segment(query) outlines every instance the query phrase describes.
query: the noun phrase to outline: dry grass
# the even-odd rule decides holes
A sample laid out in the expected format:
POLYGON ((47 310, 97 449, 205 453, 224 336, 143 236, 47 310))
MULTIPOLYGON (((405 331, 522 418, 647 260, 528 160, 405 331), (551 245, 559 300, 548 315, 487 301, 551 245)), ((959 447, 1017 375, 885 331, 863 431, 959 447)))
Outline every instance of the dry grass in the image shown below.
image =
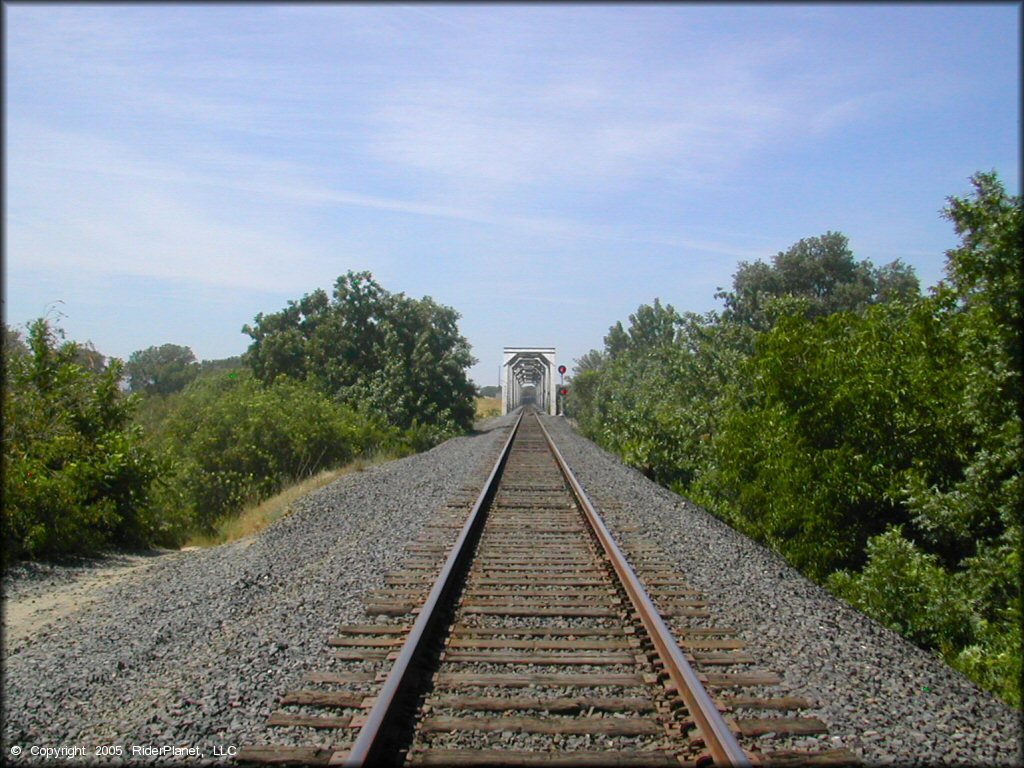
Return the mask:
POLYGON ((292 504, 300 498, 349 474, 363 471, 369 467, 391 459, 390 455, 376 455, 365 458, 361 458, 338 469, 326 470, 286 488, 274 496, 244 508, 238 516, 223 520, 212 535, 195 534, 186 542, 185 547, 211 547, 240 539, 258 533, 276 520, 291 512, 292 504))
POLYGON ((475 417, 477 420, 495 417, 500 415, 502 404, 501 398, 495 397, 491 398, 485 397, 478 397, 476 400, 476 413, 475 417))

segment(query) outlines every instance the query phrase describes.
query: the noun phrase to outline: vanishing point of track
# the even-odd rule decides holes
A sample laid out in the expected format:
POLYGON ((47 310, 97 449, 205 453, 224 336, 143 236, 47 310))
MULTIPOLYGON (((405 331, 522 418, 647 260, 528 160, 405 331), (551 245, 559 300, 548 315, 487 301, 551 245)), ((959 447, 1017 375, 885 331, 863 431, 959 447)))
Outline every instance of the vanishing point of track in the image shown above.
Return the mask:
POLYGON ((243 748, 237 759, 244 763, 344 765, 731 765, 848 764, 856 758, 845 750, 764 749, 772 736, 788 737, 823 733, 825 725, 816 719, 781 715, 810 705, 802 699, 767 696, 762 689, 780 680, 770 671, 710 672, 754 663, 734 629, 713 627, 706 603, 669 567, 645 567, 643 585, 628 561, 651 564, 664 556, 655 544, 634 536, 623 549, 616 543, 535 413, 520 414, 479 491, 468 489, 424 528, 400 570, 364 606, 376 622, 349 626, 327 642, 335 649, 332 670, 308 675, 305 688, 286 694, 268 722, 290 743, 243 748), (743 687, 756 691, 753 695, 737 695, 743 687), (735 716, 739 712, 769 716, 735 716))

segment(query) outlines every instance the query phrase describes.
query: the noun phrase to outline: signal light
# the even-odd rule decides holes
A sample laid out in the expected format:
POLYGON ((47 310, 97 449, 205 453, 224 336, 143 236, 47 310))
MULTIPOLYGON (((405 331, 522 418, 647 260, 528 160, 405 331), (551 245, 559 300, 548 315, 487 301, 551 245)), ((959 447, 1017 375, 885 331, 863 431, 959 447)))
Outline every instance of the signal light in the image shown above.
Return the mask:
POLYGON ((559 373, 564 375, 567 371, 567 367, 565 365, 561 365, 557 368, 559 373))
POLYGON ((560 394, 564 396, 567 395, 568 391, 568 389, 563 387, 563 388, 560 389, 560 394))

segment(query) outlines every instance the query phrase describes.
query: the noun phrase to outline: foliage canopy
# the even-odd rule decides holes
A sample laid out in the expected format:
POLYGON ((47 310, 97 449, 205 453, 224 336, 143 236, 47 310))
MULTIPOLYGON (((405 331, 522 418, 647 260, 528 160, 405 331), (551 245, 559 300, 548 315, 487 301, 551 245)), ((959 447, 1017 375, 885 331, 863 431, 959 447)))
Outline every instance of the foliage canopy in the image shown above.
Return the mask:
POLYGON ((245 370, 238 372, 221 372, 200 378, 178 396, 147 440, 153 451, 160 458, 165 472, 155 491, 156 503, 168 517, 182 514, 193 527, 208 532, 219 519, 240 509, 245 503, 269 497, 288 482, 303 479, 325 468, 335 467, 397 440, 397 435, 378 421, 332 401, 308 383, 282 376, 265 386, 245 370))
POLYGON ((115 358, 100 372, 82 364, 81 346, 63 340, 63 333, 42 318, 29 325, 27 345, 5 327, 3 381, 3 498, 4 548, 6 557, 34 557, 87 552, 106 545, 135 545, 159 535, 159 522, 148 513, 149 488, 157 469, 151 456, 141 445, 140 430, 131 423, 136 400, 123 394, 119 386, 124 367, 115 358))
POLYGON ((9 557, 52 557, 126 545, 178 545, 193 531, 210 531, 219 520, 293 482, 372 453, 400 454, 423 448, 473 423, 475 390, 465 372, 474 361, 457 327, 458 313, 427 298, 418 301, 386 292, 366 272, 339 277, 332 297, 318 290, 270 315, 260 315, 244 330, 254 339, 242 366, 241 358, 197 363, 191 348, 170 343, 138 350, 125 363, 107 359, 92 347, 69 342, 43 318, 30 325, 27 344, 14 329, 4 327, 4 552, 9 557), (125 378, 131 395, 122 390, 125 378))
POLYGON ((898 260, 877 269, 869 260, 857 261, 849 247, 848 238, 841 233, 829 231, 820 236, 802 239, 787 250, 776 254, 770 265, 759 260, 752 263, 741 262, 734 278, 732 291, 719 291, 715 296, 724 300, 726 320, 740 322, 762 331, 771 326, 773 313, 769 310, 770 299, 786 296, 800 298, 805 302, 804 314, 810 318, 842 311, 855 311, 870 304, 897 299, 915 298, 919 291, 919 284, 913 270, 898 260))
POLYGON ((171 344, 163 344, 134 352, 129 357, 125 367, 131 391, 149 394, 169 394, 180 391, 198 375, 200 368, 190 347, 171 344))
POLYGON ((1008 195, 993 172, 972 176, 972 195, 949 198, 943 212, 961 239, 946 255, 946 278, 922 297, 914 273, 898 261, 881 268, 855 260, 844 235, 834 232, 802 240, 767 263, 740 263, 721 314, 681 315, 657 301, 611 327, 603 348, 578 361, 567 406, 583 432, 657 480, 699 500, 721 518, 779 552, 802 571, 922 646, 940 651, 953 664, 1010 701, 1019 703, 1021 620, 1020 562, 1024 452, 1021 427, 1022 209, 1020 197, 1008 195))
POLYGON ((465 372, 475 362, 468 343, 458 330, 459 313, 426 297, 416 300, 384 290, 368 272, 348 273, 338 278, 332 296, 320 289, 288 303, 284 310, 267 315, 260 314, 242 330, 253 339, 244 359, 258 379, 268 385, 281 375, 312 383, 319 391, 346 404, 381 414, 389 424, 404 429, 424 429, 438 436, 468 429, 473 423, 475 389, 465 372))

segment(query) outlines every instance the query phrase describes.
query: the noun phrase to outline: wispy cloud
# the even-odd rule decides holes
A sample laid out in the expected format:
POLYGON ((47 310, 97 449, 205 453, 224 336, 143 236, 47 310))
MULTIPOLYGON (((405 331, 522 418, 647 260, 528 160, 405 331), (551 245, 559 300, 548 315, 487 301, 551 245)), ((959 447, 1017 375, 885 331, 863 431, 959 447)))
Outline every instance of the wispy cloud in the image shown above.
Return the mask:
POLYGON ((785 104, 756 89, 753 83, 737 82, 724 88, 711 86, 709 71, 689 77, 679 73, 654 78, 658 82, 633 83, 624 77, 583 76, 574 80, 553 79, 546 83, 499 82, 493 90, 484 77, 470 76, 461 82, 411 82, 384 96, 376 115, 381 128, 373 148, 382 162, 408 166, 450 183, 506 185, 521 187, 615 185, 640 183, 652 177, 703 179, 730 174, 764 141, 783 130, 791 118, 785 104))
POLYGON ((261 290, 289 284, 298 289, 311 273, 300 266, 326 259, 325 247, 313 241, 304 223, 310 213, 331 208, 371 210, 398 216, 481 224, 536 237, 669 245, 694 252, 748 258, 762 253, 726 242, 668 232, 633 231, 618 224, 492 211, 485 207, 461 207, 336 189, 315 179, 309 168, 253 156, 224 154, 209 158, 203 151, 173 159, 157 159, 106 139, 18 123, 11 132, 10 256, 49 266, 173 278, 205 284, 240 284, 261 290), (286 257, 292 265, 282 279, 281 264, 286 257))
POLYGON ((7 244, 8 258, 17 259, 23 268, 69 272, 127 275, 163 279, 175 282, 268 292, 308 289, 316 264, 328 256, 310 243, 299 243, 292 232, 275 232, 272 227, 250 228, 241 223, 225 221, 167 195, 154 192, 127 191, 123 194, 114 193, 50 222, 31 217, 12 217, 7 244))
POLYGON ((115 275, 140 275, 176 294, 232 290, 297 295, 354 266, 388 273, 408 292, 427 291, 479 307, 472 327, 489 327, 484 343, 499 349, 509 323, 528 319, 538 334, 550 328, 542 307, 523 315, 495 293, 514 264, 517 296, 554 307, 563 303, 600 329, 654 294, 704 310, 715 285, 726 283, 738 260, 762 258, 826 227, 860 226, 873 254, 915 254, 926 264, 943 198, 962 189, 972 170, 998 166, 1017 184, 1017 43, 1012 11, 994 6, 837 7, 505 5, 13 5, 5 8, 7 252, 8 263, 113 284, 115 275))
POLYGON ((724 44, 720 37, 698 40, 653 67, 641 52, 609 61, 575 51, 548 56, 544 69, 534 67, 524 52, 549 46, 548 31, 534 27, 496 53, 481 52, 438 75, 434 69, 415 73, 379 93, 371 115, 375 127, 369 148, 383 164, 421 175, 422 183, 465 198, 514 200, 544 189, 596 192, 668 183, 686 187, 729 187, 743 177, 745 167, 761 153, 786 151, 878 119, 927 93, 941 92, 938 81, 922 82, 922 77, 894 76, 886 61, 865 60, 840 70, 819 66, 820 48, 794 33, 724 44))
MULTIPOLYGON (((59 131, 35 130, 19 124, 8 135, 10 154, 8 191, 7 257, 32 268, 145 276, 206 285, 229 286, 264 291, 303 286, 327 255, 323 247, 260 194, 249 198, 243 206, 233 207, 237 200, 224 201, 223 183, 202 189, 203 175, 168 161, 134 157, 115 142, 59 131)), ((249 180, 250 188, 258 191, 258 185, 249 180)))
MULTIPOLYGON (((658 179, 687 184, 719 184, 739 173, 752 154, 772 144, 796 143, 813 129, 833 128, 837 123, 814 117, 843 109, 848 92, 830 93, 830 83, 808 78, 800 89, 771 77, 776 69, 804 57, 800 44, 784 39, 764 43, 698 48, 681 51, 661 69, 651 70, 641 58, 607 63, 573 53, 542 71, 523 67, 521 58, 498 55, 482 58, 440 80, 432 71, 409 79, 380 94, 374 117, 379 126, 372 149, 382 162, 425 172, 425 182, 467 186, 475 195, 488 185, 522 193, 524 189, 559 187, 602 189, 645 184, 658 179)), ((844 109, 844 117, 861 117, 874 102, 861 98, 859 113, 844 109)))

